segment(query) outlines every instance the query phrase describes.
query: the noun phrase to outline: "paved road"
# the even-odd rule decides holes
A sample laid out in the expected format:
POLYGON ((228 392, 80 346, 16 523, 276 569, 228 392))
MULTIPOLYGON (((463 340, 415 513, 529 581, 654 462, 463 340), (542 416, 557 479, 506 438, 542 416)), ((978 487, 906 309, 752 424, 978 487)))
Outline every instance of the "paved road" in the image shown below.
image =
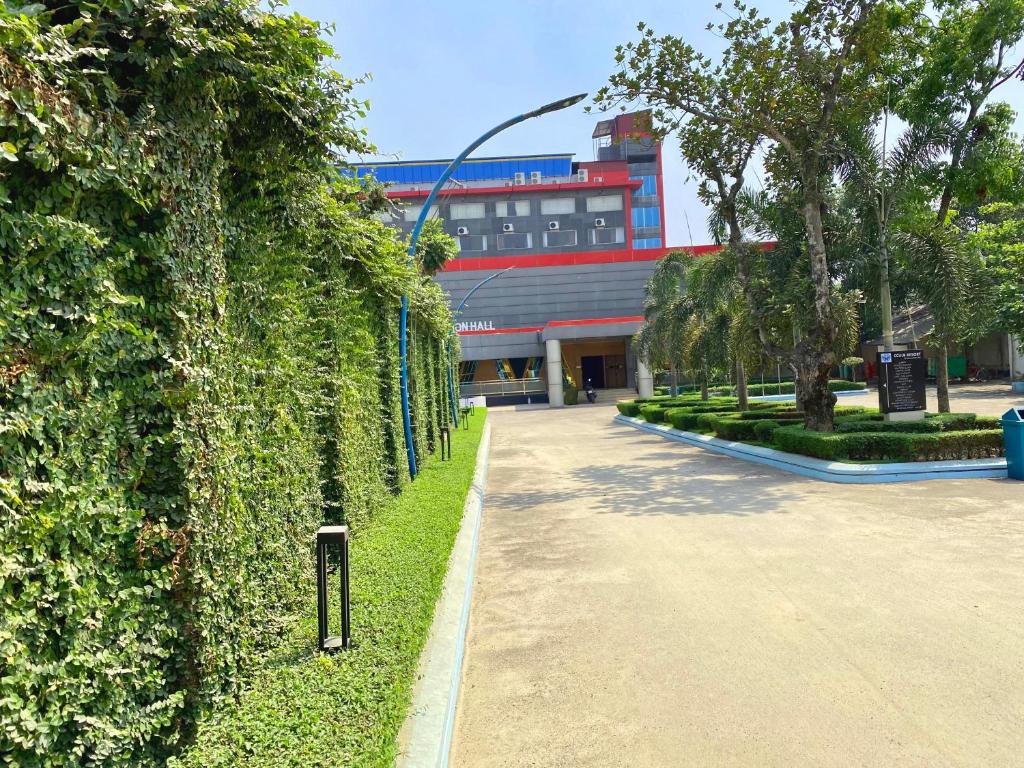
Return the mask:
POLYGON ((493 448, 471 621, 452 757, 454 766, 929 766, 1024 766, 1024 486, 1009 481, 971 480, 860 487, 826 484, 714 455, 611 423, 611 406, 580 406, 560 411, 493 409, 493 448))

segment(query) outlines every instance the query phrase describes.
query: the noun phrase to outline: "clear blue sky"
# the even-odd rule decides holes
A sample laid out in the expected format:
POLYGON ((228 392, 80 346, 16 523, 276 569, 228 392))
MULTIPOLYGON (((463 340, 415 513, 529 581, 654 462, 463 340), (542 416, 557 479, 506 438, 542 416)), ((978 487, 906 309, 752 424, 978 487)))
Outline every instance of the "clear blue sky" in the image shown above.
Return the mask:
MULTIPOLYGON (((641 3, 601 0, 520 0, 511 3, 488 0, 340 0, 292 0, 290 7, 304 15, 336 25, 332 43, 341 56, 337 68, 348 77, 370 73, 372 80, 359 88, 359 95, 370 100, 371 109, 365 124, 374 143, 390 159, 448 159, 485 130, 515 114, 577 92, 596 92, 613 70, 614 45, 636 38, 636 23, 642 19, 660 33, 675 33, 709 54, 720 49, 720 40, 704 29, 707 22, 721 20, 712 0, 686 2, 679 0, 647 0, 641 3)), ((579 160, 593 160, 591 133, 599 115, 584 113, 582 105, 523 123, 495 137, 476 152, 480 156, 518 153, 575 152, 579 160)), ((697 199, 678 152, 669 139, 665 151, 667 245, 688 245, 687 215, 695 243, 707 242, 706 211, 697 199)), ((999 97, 1024 112, 1024 85, 1018 82, 1005 86, 999 97)), ((762 0, 756 5, 776 19, 789 14, 793 6, 786 0, 762 0)), ((1024 120, 1018 119, 1018 131, 1024 130, 1024 120)))

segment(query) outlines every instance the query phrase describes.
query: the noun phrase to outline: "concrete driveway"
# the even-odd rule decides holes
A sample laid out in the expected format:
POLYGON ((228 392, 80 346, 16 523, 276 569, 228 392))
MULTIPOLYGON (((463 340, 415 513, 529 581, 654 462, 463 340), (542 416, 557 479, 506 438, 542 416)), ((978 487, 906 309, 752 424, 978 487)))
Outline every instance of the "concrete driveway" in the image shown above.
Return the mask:
POLYGON ((1020 766, 1024 759, 1024 482, 972 480, 855 487, 813 481, 711 454, 612 424, 612 406, 557 410, 492 409, 493 444, 477 576, 452 754, 454 766, 1020 766))

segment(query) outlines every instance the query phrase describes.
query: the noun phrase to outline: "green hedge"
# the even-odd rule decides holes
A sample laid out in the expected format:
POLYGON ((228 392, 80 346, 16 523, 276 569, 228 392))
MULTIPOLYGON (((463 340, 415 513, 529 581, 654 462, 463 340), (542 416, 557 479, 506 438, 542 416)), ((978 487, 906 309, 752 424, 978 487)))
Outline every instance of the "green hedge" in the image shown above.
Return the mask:
POLYGON ((882 432, 843 433, 819 433, 805 430, 801 425, 778 428, 773 434, 773 440, 781 450, 829 460, 870 460, 919 461, 997 457, 1003 455, 1002 434, 996 430, 968 430, 932 433, 882 432))
MULTIPOLYGON (((795 384, 791 381, 784 381, 776 384, 748 384, 748 396, 752 397, 785 394, 795 394, 795 384)), ((829 388, 831 392, 865 390, 868 385, 864 382, 855 382, 837 379, 829 381, 829 388)), ((715 391, 725 394, 735 394, 735 386, 715 387, 715 391)))
POLYGON ((802 417, 796 417, 788 419, 774 415, 767 419, 763 418, 759 420, 745 419, 741 418, 743 414, 735 414, 716 417, 711 422, 712 429, 719 438, 736 441, 751 440, 758 440, 756 426, 764 421, 770 421, 777 424, 791 423, 789 424, 802 423, 802 417))
POLYGON ((625 416, 634 417, 640 417, 640 412, 641 404, 634 401, 620 401, 616 403, 617 410, 625 416))
POLYGON ((195 744, 171 764, 175 768, 291 768, 299 766, 393 766, 397 751, 396 737, 408 707, 418 662, 444 579, 447 561, 461 522, 465 498, 475 470, 475 459, 485 417, 479 408, 469 422, 470 430, 453 433, 452 461, 441 462, 435 457, 425 462, 420 477, 397 498, 387 500, 351 543, 351 585, 353 648, 339 655, 323 656, 315 652, 316 623, 315 600, 307 598, 300 620, 290 630, 283 645, 261 662, 253 681, 240 698, 201 722, 195 744))
POLYGON ((191 736, 196 717, 242 689, 250 662, 275 645, 295 614, 309 603, 313 533, 322 522, 347 520, 358 535, 408 480, 398 397, 397 312, 401 294, 411 295, 410 361, 415 452, 425 460, 447 407, 442 375, 451 318, 442 291, 410 267, 395 232, 370 219, 366 190, 336 176, 337 150, 360 152, 369 148, 351 123, 364 106, 350 95, 354 84, 333 72, 321 28, 297 15, 276 16, 254 1, 98 4, 71 0, 59 12, 19 15, 0 9, 0 103, 4 112, 0 231, 0 586, 2 680, 0 752, 7 764, 23 766, 157 766, 191 736))
POLYGON ((868 420, 845 420, 836 424, 836 431, 841 433, 860 432, 891 432, 926 433, 971 430, 976 428, 991 429, 999 428, 996 420, 979 422, 978 417, 971 413, 947 413, 943 414, 929 414, 922 420, 901 422, 886 422, 878 419, 868 420))

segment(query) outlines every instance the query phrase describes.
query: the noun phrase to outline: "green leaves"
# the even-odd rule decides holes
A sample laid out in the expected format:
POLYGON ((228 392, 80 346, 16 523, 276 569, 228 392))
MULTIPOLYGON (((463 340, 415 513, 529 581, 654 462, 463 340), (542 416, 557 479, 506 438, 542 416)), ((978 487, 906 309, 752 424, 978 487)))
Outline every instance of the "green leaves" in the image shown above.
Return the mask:
POLYGON ((35 766, 157 766, 179 747, 197 717, 243 687, 255 659, 272 647, 310 595, 312 533, 323 521, 345 519, 358 534, 407 479, 397 394, 397 296, 412 295, 416 448, 428 453, 447 407, 442 350, 452 327, 443 294, 406 263, 405 250, 392 231, 366 218, 361 187, 339 179, 333 165, 339 149, 366 151, 369 145, 351 121, 366 105, 352 95, 356 84, 325 68, 330 52, 316 24, 298 16, 270 16, 255 1, 203 2, 188 4, 70 2, 56 15, 0 9, 0 551, 0 764, 35 766))

